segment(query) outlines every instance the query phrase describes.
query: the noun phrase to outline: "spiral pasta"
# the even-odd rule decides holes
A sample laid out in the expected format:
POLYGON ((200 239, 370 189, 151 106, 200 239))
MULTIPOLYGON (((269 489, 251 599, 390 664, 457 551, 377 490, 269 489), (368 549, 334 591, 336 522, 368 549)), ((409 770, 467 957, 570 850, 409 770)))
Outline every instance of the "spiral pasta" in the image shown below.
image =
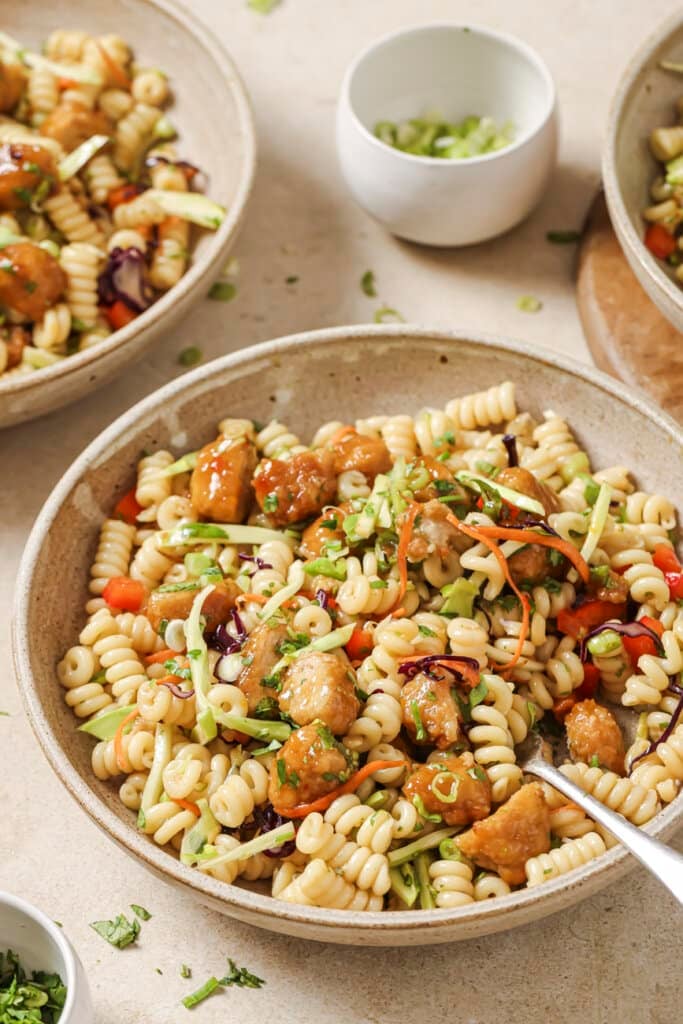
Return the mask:
POLYGON ((573 869, 584 865, 604 853, 606 848, 603 840, 597 832, 589 832, 582 837, 569 840, 550 852, 527 860, 525 867, 529 887, 535 886, 564 874, 573 869))
POLYGON ((100 249, 104 246, 104 236, 95 222, 77 202, 72 194, 65 187, 53 196, 45 200, 43 208, 60 232, 72 243, 87 243, 100 249))
POLYGON ((94 245, 84 241, 79 241, 61 248, 60 263, 67 277, 66 297, 72 319, 90 327, 94 326, 98 318, 97 278, 102 257, 101 250, 94 245))
POLYGON ((443 909, 460 907, 474 902, 474 888, 472 882, 472 869, 464 862, 452 860, 437 860, 429 865, 429 874, 432 885, 436 893, 436 906, 443 909))
POLYGON ((454 424, 456 429, 462 428, 471 430, 501 423, 516 416, 515 387, 512 382, 506 382, 483 391, 452 400, 446 406, 446 414, 454 424))
POLYGON ((363 911, 374 911, 382 909, 383 903, 381 896, 365 892, 347 881, 339 875, 320 858, 316 858, 309 863, 301 874, 279 893, 278 899, 288 902, 325 907, 332 909, 343 909, 363 911))
POLYGON ((228 776, 223 784, 217 788, 210 798, 210 808, 219 822, 229 828, 236 828, 251 814, 255 805, 261 803, 266 799, 268 780, 267 771, 256 761, 250 758, 239 767, 239 772, 228 776))
POLYGON ((578 785, 586 792, 591 794, 607 806, 621 814, 634 824, 642 825, 649 821, 660 808, 655 790, 651 789, 646 790, 631 779, 618 777, 614 772, 605 771, 598 767, 590 767, 583 763, 573 764, 568 763, 561 766, 561 772, 578 785))

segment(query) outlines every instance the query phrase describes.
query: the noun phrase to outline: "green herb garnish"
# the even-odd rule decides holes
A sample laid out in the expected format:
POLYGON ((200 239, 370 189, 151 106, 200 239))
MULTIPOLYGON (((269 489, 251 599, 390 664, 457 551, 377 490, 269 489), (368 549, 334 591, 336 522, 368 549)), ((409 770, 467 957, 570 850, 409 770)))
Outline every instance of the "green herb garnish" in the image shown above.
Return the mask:
POLYGON ((366 296, 373 298, 377 296, 377 291, 376 289, 374 272, 371 270, 367 270, 362 276, 360 282, 361 289, 366 296))
POLYGON ((265 496, 263 507, 264 512, 269 513, 274 511, 278 508, 279 500, 278 495, 273 492, 265 496))
POLYGON ((530 313, 536 313, 542 309, 542 302, 537 298, 531 295, 523 295, 518 298, 516 305, 517 309, 523 312, 530 313))
POLYGON ((67 990, 59 974, 42 971, 33 971, 30 980, 17 955, 10 949, 5 953, 0 953, 0 1024, 13 1024, 20 1021, 26 1024, 57 1024, 66 1000, 67 990))
POLYGON ((213 284, 210 289, 207 297, 212 300, 226 302, 230 301, 237 295, 237 289, 235 283, 224 281, 218 281, 213 284))
POLYGON ((130 921, 123 914, 119 914, 114 920, 103 920, 90 923, 90 927, 109 943, 117 948, 122 949, 128 945, 135 942, 140 932, 140 925, 137 919, 130 921))
POLYGON ((188 367, 196 365, 202 360, 202 350, 197 346, 190 346, 181 351, 178 358, 178 362, 182 365, 188 367))
POLYGON ((426 740, 426 732, 421 717, 418 703, 415 699, 410 702, 410 711, 416 730, 416 740, 419 742, 426 740))
POLYGON ((140 905, 134 904, 129 905, 137 917, 144 921, 150 920, 152 916, 150 912, 140 905))
POLYGON ((571 244, 580 241, 582 236, 580 231, 571 230, 549 230, 546 234, 547 241, 553 244, 571 244))
POLYGON ((382 307, 374 313, 374 322, 376 323, 405 322, 405 318, 395 309, 390 307, 382 307))

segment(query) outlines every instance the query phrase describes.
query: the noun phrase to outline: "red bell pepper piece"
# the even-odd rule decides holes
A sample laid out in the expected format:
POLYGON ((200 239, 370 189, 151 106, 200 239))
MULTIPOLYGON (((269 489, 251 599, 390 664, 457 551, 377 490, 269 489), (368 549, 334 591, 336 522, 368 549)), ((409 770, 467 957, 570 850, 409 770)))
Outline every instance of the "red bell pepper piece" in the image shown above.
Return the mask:
POLYGON ((102 593, 105 602, 111 607, 122 611, 139 612, 146 597, 146 589, 141 582, 127 577, 114 577, 109 579, 102 593))
POLYGON ((651 224, 646 231, 644 240, 646 246, 655 257, 662 260, 666 260, 670 254, 676 250, 677 244, 675 237, 661 224, 651 224))
POLYGON ((679 561, 673 548, 666 545, 656 545, 653 554, 653 564, 662 571, 669 588, 670 596, 673 601, 683 599, 683 567, 679 561))
MULTIPOLYGON (((647 636, 633 637, 622 635, 622 643, 633 668, 637 670, 638 660, 644 654, 658 655, 657 647, 653 639, 647 636)), ((639 621, 661 637, 664 630, 661 622, 648 616, 643 616, 639 621)))
POLYGON ((349 640, 345 647, 346 653, 351 661, 360 661, 372 652, 373 646, 372 634, 358 625, 353 631, 349 640))
POLYGON ((626 603, 617 604, 610 602, 596 599, 573 608, 564 609, 558 614, 557 625, 560 632, 578 639, 583 638, 594 628, 611 619, 621 619, 626 611, 626 603))
POLYGON ((593 664, 589 662, 584 664, 584 679, 581 685, 574 691, 572 695, 575 699, 578 702, 592 698, 596 693, 600 679, 600 670, 593 664))
POLYGON ((135 496, 136 488, 134 487, 122 497, 116 505, 114 509, 114 518, 119 518, 131 525, 135 524, 137 517, 142 510, 142 506, 137 501, 135 496))
POLYGON ((135 319, 137 314, 132 310, 121 300, 116 300, 112 305, 99 307, 113 330, 118 330, 124 327, 135 319))

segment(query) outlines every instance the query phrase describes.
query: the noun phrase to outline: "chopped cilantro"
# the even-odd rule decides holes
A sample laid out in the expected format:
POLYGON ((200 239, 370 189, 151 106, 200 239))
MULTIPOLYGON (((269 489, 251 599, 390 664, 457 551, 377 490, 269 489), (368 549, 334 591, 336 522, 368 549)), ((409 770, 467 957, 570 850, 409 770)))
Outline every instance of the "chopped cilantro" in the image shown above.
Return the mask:
POLYGON ((144 921, 150 920, 152 916, 150 912, 140 905, 134 904, 130 904, 131 908, 137 917, 144 921))
POLYGON ((181 351, 178 358, 178 362, 183 366, 190 367, 198 364, 202 358, 202 350, 197 346, 190 346, 181 351))
POLYGON ((542 309, 542 302, 537 298, 531 295, 524 295, 519 297, 516 303, 517 309, 523 312, 530 313, 536 313, 542 309))
POLYGON ((419 633, 424 636, 431 637, 435 637, 436 633, 428 627, 424 625, 420 624, 418 627, 419 633))
POLYGON ((228 957, 229 973, 219 980, 219 984, 225 986, 236 985, 240 987, 259 989, 267 982, 261 978, 250 972, 245 968, 238 968, 233 960, 228 957))
POLYGON ((192 971, 190 967, 186 964, 182 964, 180 970, 180 976, 185 979, 189 979, 192 975, 192 971))
POLYGON ((32 201, 33 197, 32 192, 28 189, 24 187, 14 187, 12 191, 16 197, 20 199, 20 201, 29 206, 32 201))
POLYGON ((114 920, 101 920, 90 923, 90 927, 94 930, 104 939, 112 945, 120 949, 124 948, 128 945, 135 942, 140 932, 140 925, 138 920, 129 921, 123 914, 119 914, 114 920))
POLYGON ((25 290, 28 294, 33 294, 38 286, 37 282, 32 280, 26 280, 23 285, 25 290))
POLYGON ((482 768, 478 765, 474 765, 473 767, 467 770, 467 774, 472 778, 481 782, 487 782, 487 777, 485 773, 482 768))
POLYGON ((360 282, 361 289, 366 296, 373 298, 377 296, 377 291, 376 289, 374 272, 371 270, 367 270, 362 276, 360 282))
POLYGON ((263 720, 270 720, 277 718, 279 710, 278 702, 273 698, 268 697, 260 699, 254 711, 254 717, 263 720))
POLYGON ((237 295, 237 289, 234 283, 226 281, 218 281, 212 285, 208 293, 208 298, 216 301, 229 302, 237 295))
POLYGON ((278 507, 279 503, 279 499, 276 493, 272 492, 267 494, 264 500, 263 509, 266 513, 274 512, 278 507))
POLYGON ((589 767, 599 768, 600 766, 599 755, 595 754, 590 758, 589 767))
POLYGON ((279 693, 282 688, 282 682, 277 674, 270 674, 272 675, 265 676, 261 678, 261 685, 265 688, 272 689, 279 693))
POLYGON ((483 701, 484 701, 488 693, 488 687, 484 680, 481 680, 471 691, 469 695, 469 705, 471 709, 475 707, 483 701))
POLYGON ((421 717, 418 703, 415 699, 410 702, 410 711, 416 730, 416 740, 419 742, 426 740, 426 732, 421 717))

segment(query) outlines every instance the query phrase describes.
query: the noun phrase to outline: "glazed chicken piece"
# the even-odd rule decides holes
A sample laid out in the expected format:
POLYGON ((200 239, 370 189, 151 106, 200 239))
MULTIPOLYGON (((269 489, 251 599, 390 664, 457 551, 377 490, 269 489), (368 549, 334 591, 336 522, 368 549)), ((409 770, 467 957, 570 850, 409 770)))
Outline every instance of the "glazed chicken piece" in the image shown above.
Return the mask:
POLYGON ((47 309, 54 305, 61 296, 66 285, 66 277, 58 262, 50 253, 30 242, 21 242, 4 247, 0 252, 0 305, 5 305, 32 320, 40 320, 47 309))
POLYGON ((471 829, 455 839, 463 854, 482 867, 494 870, 510 885, 522 884, 525 880, 525 864, 528 859, 550 850, 550 829, 549 812, 540 783, 531 783, 523 786, 491 816, 474 824, 471 829))
POLYGON ((597 758, 599 765, 620 775, 624 774, 624 761, 625 753, 622 733, 614 716, 610 710, 590 699, 576 703, 565 719, 569 752, 572 760, 590 764, 593 758, 597 758))
MULTIPOLYGON (((508 562, 510 573, 516 583, 540 584, 547 578, 563 578, 566 571, 566 564, 563 558, 554 562, 550 549, 529 543, 528 546, 510 556, 508 562)), ((526 495, 541 503, 544 509, 546 518, 550 514, 560 511, 560 506, 556 495, 544 484, 536 479, 531 472, 520 467, 511 467, 501 470, 495 481, 526 495)), ((516 526, 516 521, 505 515, 506 505, 500 520, 501 525, 516 526)), ((524 518, 535 518, 532 513, 524 513, 524 518)))
MULTIPOLYGON (((197 590, 162 591, 158 590, 152 592, 148 597, 144 612, 156 631, 163 620, 185 619, 189 616, 197 590)), ((206 622, 206 630, 210 631, 220 624, 228 622, 237 597, 241 592, 233 580, 227 579, 217 583, 214 590, 206 597, 202 607, 202 615, 206 622)))
POLYGON ((262 681, 270 676, 273 668, 281 656, 278 647, 288 636, 287 626, 283 623, 277 623, 271 626, 267 621, 252 630, 242 650, 243 667, 235 684, 240 688, 247 698, 249 715, 253 715, 261 701, 277 699, 278 695, 277 690, 272 686, 265 686, 262 681))
POLYGON ((299 453, 286 460, 264 459, 260 464, 258 473, 254 476, 253 483, 258 503, 276 525, 282 526, 303 521, 320 513, 324 507, 332 502, 336 494, 336 474, 334 468, 335 455, 328 448, 315 451, 307 451, 299 453))
POLYGON ((254 444, 246 437, 230 438, 219 436, 216 440, 205 446, 198 454, 196 466, 192 473, 190 485, 190 496, 193 505, 201 516, 218 522, 239 523, 247 516, 252 498, 251 478, 257 463, 257 456, 254 444))
POLYGON ((342 509, 335 507, 330 507, 316 519, 303 531, 300 546, 301 553, 306 559, 313 560, 321 556, 324 547, 331 542, 339 541, 343 542, 345 537, 342 527, 344 516, 342 509))
POLYGON ((354 430, 345 434, 331 447, 335 457, 334 468, 336 474, 352 470, 358 471, 364 474, 371 485, 378 474, 388 472, 391 467, 391 459, 388 450, 382 438, 363 436, 354 430))
MULTIPOLYGON (((605 566, 599 566, 599 572, 591 571, 591 575, 585 590, 593 599, 604 601, 618 605, 623 605, 629 599, 629 586, 626 580, 613 570, 605 566)), ((619 616, 615 608, 615 617, 619 616)))
POLYGON ((23 350, 26 345, 30 344, 30 335, 25 329, 19 326, 12 326, 12 327, 0 329, 0 341, 5 343, 7 355, 7 363, 5 369, 11 369, 21 363, 23 350))
POLYGON ((440 749, 446 749, 461 739, 461 718, 452 693, 453 678, 449 675, 437 676, 438 668, 432 676, 421 671, 404 684, 400 698, 403 715, 403 724, 414 743, 434 745, 440 749))
POLYGON ((445 753, 437 762, 420 765, 409 775, 402 787, 405 797, 412 802, 418 797, 427 812, 440 814, 447 825, 463 825, 483 819, 489 814, 491 805, 491 787, 485 772, 477 765, 473 756, 469 751, 457 756, 445 753))
POLYGON ((0 145, 0 211, 10 211, 29 206, 36 196, 36 190, 40 187, 44 199, 56 188, 57 170, 53 156, 43 147, 27 143, 5 143, 0 145))
MULTIPOLYGON (((416 519, 407 551, 408 560, 412 562, 420 562, 434 552, 444 557, 452 551, 463 551, 470 545, 470 540, 462 534, 448 520, 448 510, 447 505, 435 499, 425 503, 416 519)), ((399 530, 401 525, 401 520, 399 516, 399 530)))
POLYGON ((111 136, 114 130, 111 120, 103 111, 87 109, 79 104, 71 103, 60 103, 45 119, 40 126, 40 133, 60 143, 65 150, 69 152, 76 148, 92 136, 98 134, 111 136))
POLYGON ((311 802, 332 791, 348 778, 355 768, 355 758, 340 743, 330 742, 329 730, 321 723, 313 723, 293 732, 279 751, 271 764, 268 797, 277 812, 286 816, 289 809, 299 804, 311 802))
POLYGON ((438 499, 439 495, 455 495, 462 499, 463 506, 469 506, 470 498, 468 494, 455 479, 453 473, 444 463, 429 455, 424 455, 412 460, 413 471, 411 477, 417 477, 422 469, 426 470, 429 478, 428 482, 414 491, 414 496, 417 501, 426 502, 438 499))
POLYGON ((0 62, 0 113, 6 113, 13 109, 19 100, 24 87, 25 77, 23 66, 19 63, 8 62, 6 63, 0 62))
POLYGON ((302 654, 293 661, 285 673, 279 700, 280 708, 299 725, 307 725, 317 720, 322 721, 334 735, 344 735, 357 717, 360 705, 355 693, 355 676, 348 662, 336 654, 312 651, 302 654))

